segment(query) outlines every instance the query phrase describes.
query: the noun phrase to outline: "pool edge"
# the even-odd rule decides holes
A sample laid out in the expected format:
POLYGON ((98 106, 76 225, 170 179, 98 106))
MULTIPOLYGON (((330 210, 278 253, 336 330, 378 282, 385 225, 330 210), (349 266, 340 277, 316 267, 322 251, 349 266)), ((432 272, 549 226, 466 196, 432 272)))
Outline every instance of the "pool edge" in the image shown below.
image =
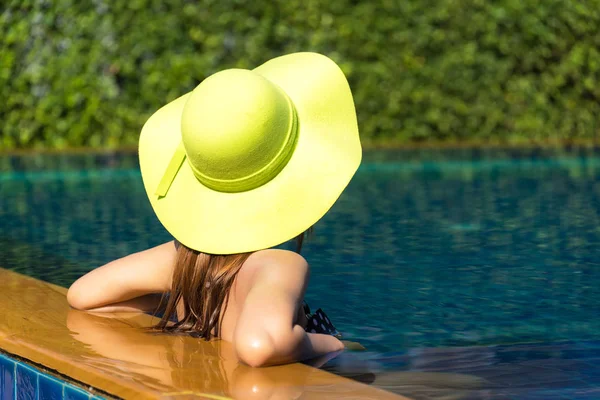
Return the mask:
MULTIPOLYGON (((135 332, 134 340, 142 349, 169 340, 169 349, 174 345, 188 346, 187 351, 193 355, 200 351, 201 355, 196 357, 196 363, 179 371, 183 377, 192 379, 195 372, 202 371, 203 361, 213 358, 217 366, 223 357, 232 366, 231 356, 224 356, 222 350, 214 357, 210 351, 215 351, 213 346, 188 337, 148 336, 152 343, 146 344, 141 342, 143 328, 151 324, 153 317, 139 314, 123 316, 115 315, 110 318, 93 317, 69 308, 66 299, 66 289, 28 276, 0 268, 0 306, 6 318, 0 324, 0 351, 16 357, 53 372, 67 382, 97 389, 99 394, 124 398, 149 399, 193 395, 200 398, 228 398, 229 384, 227 379, 217 380, 205 387, 198 385, 198 390, 189 391, 197 383, 191 382, 170 382, 171 364, 162 369, 146 365, 97 356, 96 349, 75 337, 72 329, 77 320, 73 316, 105 325, 124 337, 135 332), (156 371, 163 374, 153 376, 156 371)), ((308 391, 311 398, 332 398, 351 395, 358 399, 400 399, 404 397, 379 389, 302 364, 252 370, 245 366, 241 371, 248 377, 260 376, 259 382, 278 388, 282 383, 302 391, 308 391)), ((100 341, 112 339, 102 337, 100 341)))

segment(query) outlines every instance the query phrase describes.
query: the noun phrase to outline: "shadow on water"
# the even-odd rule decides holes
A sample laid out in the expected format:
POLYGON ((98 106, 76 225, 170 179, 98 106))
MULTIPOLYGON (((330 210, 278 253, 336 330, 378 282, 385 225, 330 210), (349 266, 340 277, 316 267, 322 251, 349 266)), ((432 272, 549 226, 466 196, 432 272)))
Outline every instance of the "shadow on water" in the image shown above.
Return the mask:
POLYGON ((346 353, 322 367, 331 372, 354 379, 361 380, 370 385, 415 399, 595 399, 600 398, 600 341, 582 341, 578 342, 565 342, 442 348, 417 348, 401 353, 389 353, 375 356, 346 353))

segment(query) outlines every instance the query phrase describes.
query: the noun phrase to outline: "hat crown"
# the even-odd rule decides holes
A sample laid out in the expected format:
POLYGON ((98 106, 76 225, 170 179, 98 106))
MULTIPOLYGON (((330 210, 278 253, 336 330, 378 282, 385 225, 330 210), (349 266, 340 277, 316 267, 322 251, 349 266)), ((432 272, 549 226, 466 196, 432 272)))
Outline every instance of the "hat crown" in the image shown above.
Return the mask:
POLYGON ((189 163, 196 177, 205 185, 212 189, 227 192, 238 192, 252 189, 264 184, 277 175, 291 157, 296 139, 297 127, 295 110, 291 101, 282 89, 257 73, 248 70, 230 69, 213 74, 194 89, 183 110, 181 124, 182 140, 189 163))

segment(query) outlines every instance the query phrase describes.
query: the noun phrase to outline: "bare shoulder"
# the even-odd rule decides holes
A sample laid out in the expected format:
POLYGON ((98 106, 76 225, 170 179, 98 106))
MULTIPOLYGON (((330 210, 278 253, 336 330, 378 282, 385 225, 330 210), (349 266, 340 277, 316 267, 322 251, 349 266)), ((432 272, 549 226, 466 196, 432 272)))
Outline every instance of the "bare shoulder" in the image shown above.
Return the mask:
POLYGON ((309 274, 309 266, 304 257, 297 253, 292 251, 277 249, 267 249, 253 253, 248 259, 248 268, 254 270, 254 273, 268 269, 270 273, 276 273, 280 272, 285 273, 291 273, 300 275, 309 274))
POLYGON ((281 265, 308 266, 307 262, 303 256, 293 251, 286 250, 280 249, 267 249, 258 251, 252 254, 249 259, 255 258, 253 259, 259 260, 263 263, 276 264, 281 265))
POLYGON ((238 276, 238 280, 241 286, 242 293, 246 293, 252 286, 265 284, 270 282, 282 287, 295 288, 295 291, 303 291, 309 279, 309 266, 306 260, 299 254, 291 251, 276 249, 268 249, 255 252, 248 259, 240 271, 238 276))

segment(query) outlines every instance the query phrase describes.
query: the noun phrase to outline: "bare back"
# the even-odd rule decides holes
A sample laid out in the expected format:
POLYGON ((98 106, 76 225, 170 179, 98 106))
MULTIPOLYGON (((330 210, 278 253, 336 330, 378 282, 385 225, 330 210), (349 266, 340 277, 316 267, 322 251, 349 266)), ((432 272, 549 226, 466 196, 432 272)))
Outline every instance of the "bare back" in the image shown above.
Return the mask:
POLYGON ((247 301, 251 302, 246 306, 246 314, 242 322, 249 320, 268 321, 273 314, 291 316, 290 325, 296 324, 305 325, 302 303, 309 276, 309 270, 306 262, 298 253, 282 250, 268 249, 253 253, 246 261, 238 273, 228 299, 227 306, 222 316, 221 338, 226 341, 233 342, 233 336, 247 301), (276 288, 283 288, 284 293, 276 288), (272 290, 274 285, 277 290, 272 290))
MULTIPOLYGON (((308 263, 299 254, 285 250, 269 249, 255 252, 244 262, 235 279, 221 319, 221 338, 234 344, 240 359, 250 365, 258 366, 289 362, 303 359, 333 351, 341 350, 344 346, 335 337, 319 334, 307 334, 303 327, 301 307, 309 277, 308 263)), ((68 300, 71 306, 77 309, 97 312, 136 311, 153 311, 157 305, 158 294, 170 291, 177 252, 172 241, 159 246, 121 258, 94 270, 77 280, 69 289, 68 300)))

